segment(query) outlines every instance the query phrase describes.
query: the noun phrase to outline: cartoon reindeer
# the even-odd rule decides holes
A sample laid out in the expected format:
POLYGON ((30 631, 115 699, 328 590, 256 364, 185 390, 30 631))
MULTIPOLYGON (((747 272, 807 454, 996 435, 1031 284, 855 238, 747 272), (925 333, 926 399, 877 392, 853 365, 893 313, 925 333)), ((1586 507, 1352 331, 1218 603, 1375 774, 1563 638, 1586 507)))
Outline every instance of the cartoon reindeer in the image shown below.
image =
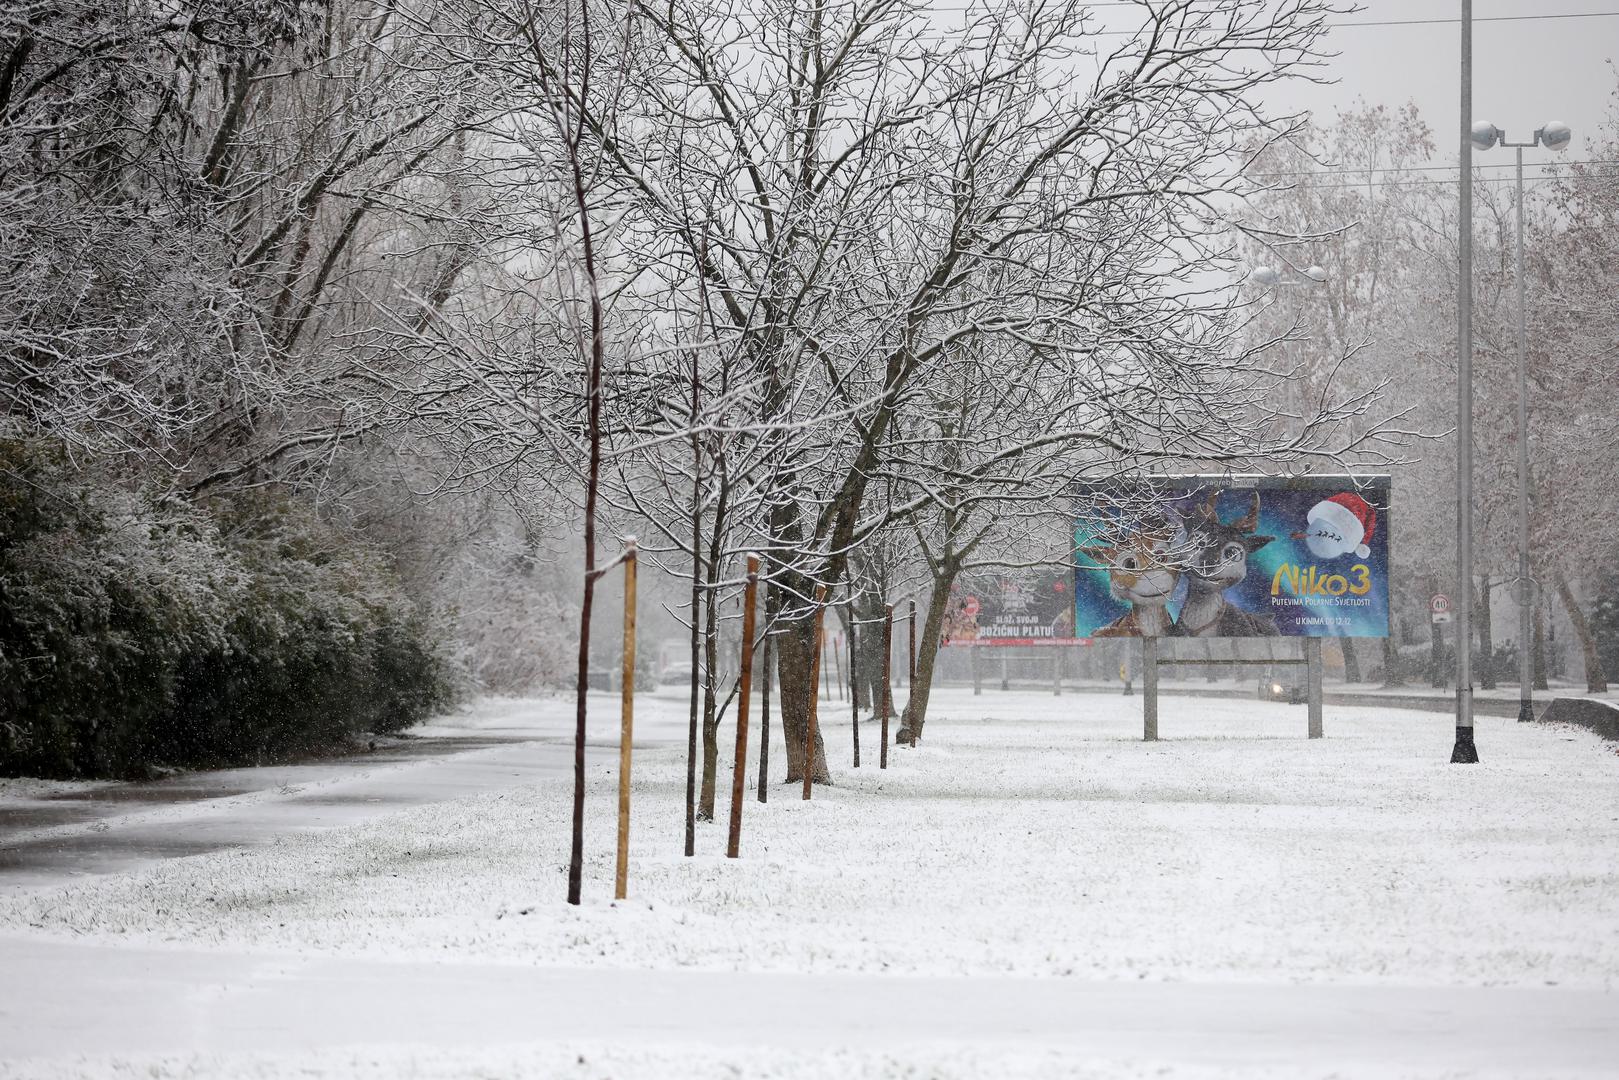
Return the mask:
POLYGON ((1131 605, 1131 609, 1114 621, 1092 633, 1092 637, 1145 636, 1163 636, 1173 631, 1166 607, 1181 573, 1169 560, 1172 533, 1168 522, 1134 531, 1128 538, 1109 546, 1087 546, 1080 549, 1086 556, 1107 569, 1112 598, 1131 605))
POLYGON ((1188 514, 1169 508, 1169 515, 1181 523, 1173 548, 1185 570, 1187 589, 1172 636, 1276 636, 1280 633, 1272 616, 1248 613, 1232 605, 1225 593, 1246 578, 1248 556, 1272 542, 1274 536, 1254 535, 1259 520, 1260 497, 1257 491, 1251 493, 1247 515, 1229 524, 1220 521, 1217 510, 1218 491, 1212 489, 1188 514))

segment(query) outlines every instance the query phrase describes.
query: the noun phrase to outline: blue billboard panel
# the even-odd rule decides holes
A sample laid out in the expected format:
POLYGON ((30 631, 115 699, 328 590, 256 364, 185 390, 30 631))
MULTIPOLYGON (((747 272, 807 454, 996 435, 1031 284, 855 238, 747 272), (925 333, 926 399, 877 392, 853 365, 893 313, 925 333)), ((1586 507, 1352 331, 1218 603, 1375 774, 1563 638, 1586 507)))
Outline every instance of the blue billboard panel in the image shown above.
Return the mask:
POLYGON ((1389 477, 1375 476, 1241 477, 1156 477, 1125 489, 1117 485, 1081 489, 1075 533, 1075 634, 1094 637, 1155 636, 1236 637, 1386 637, 1389 625, 1389 477))

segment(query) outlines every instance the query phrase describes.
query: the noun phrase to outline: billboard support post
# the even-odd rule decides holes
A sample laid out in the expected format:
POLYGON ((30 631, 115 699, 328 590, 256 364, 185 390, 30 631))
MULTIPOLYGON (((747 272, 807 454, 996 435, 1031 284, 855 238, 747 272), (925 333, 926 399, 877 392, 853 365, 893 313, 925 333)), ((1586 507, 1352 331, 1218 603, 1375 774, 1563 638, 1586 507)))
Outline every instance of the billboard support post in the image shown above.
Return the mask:
POLYGON ((1061 697, 1062 689, 1065 655, 1065 648, 1059 645, 1053 657, 1053 695, 1061 697))
POLYGON ((979 648, 972 648, 970 654, 974 696, 982 696, 982 677, 980 659, 980 652, 979 648))
POLYGON ((1158 640, 1156 636, 1146 635, 1141 637, 1142 650, 1144 741, 1158 741, 1158 640))
POLYGON ((1314 637, 1303 639, 1304 655, 1306 663, 1307 708, 1308 739, 1318 739, 1323 737, 1323 701, 1321 639, 1314 637))

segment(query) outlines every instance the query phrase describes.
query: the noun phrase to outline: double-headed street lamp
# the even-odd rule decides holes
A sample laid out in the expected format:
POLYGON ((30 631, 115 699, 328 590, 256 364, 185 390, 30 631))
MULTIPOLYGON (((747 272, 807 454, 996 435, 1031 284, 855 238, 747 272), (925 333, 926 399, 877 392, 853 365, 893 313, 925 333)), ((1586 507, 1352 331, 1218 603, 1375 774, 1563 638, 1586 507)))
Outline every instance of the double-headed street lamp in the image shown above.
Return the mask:
POLYGON ((1565 124, 1553 121, 1536 130, 1529 142, 1508 142, 1507 132, 1483 121, 1471 124, 1470 139, 1476 149, 1487 151, 1498 145, 1516 150, 1516 247, 1515 266, 1517 311, 1518 447, 1518 568, 1520 721, 1533 721, 1532 692, 1532 659, 1530 645, 1530 596, 1528 487, 1529 483, 1525 305, 1523 181, 1523 149, 1539 145, 1554 151, 1564 150, 1571 141, 1571 129, 1565 124))

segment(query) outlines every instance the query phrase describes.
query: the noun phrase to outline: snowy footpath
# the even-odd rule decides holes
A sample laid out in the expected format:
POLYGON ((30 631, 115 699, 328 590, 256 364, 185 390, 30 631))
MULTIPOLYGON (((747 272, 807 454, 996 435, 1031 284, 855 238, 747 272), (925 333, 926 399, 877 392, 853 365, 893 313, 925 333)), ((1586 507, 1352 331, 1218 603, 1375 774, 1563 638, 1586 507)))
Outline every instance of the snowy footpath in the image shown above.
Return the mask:
MULTIPOLYGON (((584 906, 564 905, 570 783, 562 774, 318 831, 279 832, 253 847, 178 858, 78 882, 0 892, 0 1077, 988 1077, 1619 1077, 1619 753, 1585 730, 1481 718, 1479 767, 1449 766, 1450 719, 1394 709, 1328 709, 1326 740, 1305 740, 1303 707, 1228 700, 1163 699, 1160 743, 1140 743, 1140 698, 944 690, 919 749, 891 748, 889 770, 875 769, 876 725, 863 724, 864 768, 850 769, 847 705, 821 704, 837 784, 807 803, 781 781, 781 734, 775 733, 770 803, 746 802, 741 860, 723 858, 729 783, 721 783, 720 823, 699 825, 697 858, 682 858, 683 748, 661 746, 638 754, 629 902, 611 902, 615 764, 605 755, 592 765, 584 906)), ((652 694, 638 706, 651 731, 677 730, 684 702, 652 694)), ((601 739, 617 717, 606 694, 592 713, 601 739)), ((568 710, 559 702, 525 705, 547 724, 568 710)))

